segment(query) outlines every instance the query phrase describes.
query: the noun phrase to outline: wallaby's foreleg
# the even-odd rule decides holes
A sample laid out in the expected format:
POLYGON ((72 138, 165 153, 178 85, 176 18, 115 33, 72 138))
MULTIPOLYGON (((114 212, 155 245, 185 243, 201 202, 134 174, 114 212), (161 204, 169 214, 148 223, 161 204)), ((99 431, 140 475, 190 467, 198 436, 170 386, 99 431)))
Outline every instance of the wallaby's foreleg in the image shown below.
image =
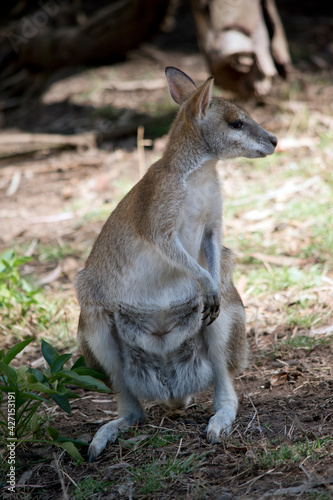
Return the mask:
POLYGON ((208 271, 206 270, 195 261, 184 248, 181 242, 177 236, 173 235, 167 239, 166 238, 162 238, 156 241, 157 246, 162 254, 175 266, 181 269, 187 269, 198 282, 202 289, 204 308, 203 312, 206 319, 210 315, 211 321, 214 321, 216 313, 219 309, 219 290, 218 279, 216 282, 208 271))
MULTIPOLYGON (((214 234, 212 230, 205 233, 202 242, 202 250, 204 254, 208 267, 208 269, 214 281, 218 288, 220 281, 220 254, 221 256, 220 244, 215 234, 214 234)), ((220 311, 220 307, 217 307, 211 314, 207 307, 204 310, 204 315, 203 320, 206 320, 210 315, 210 320, 207 326, 211 324, 218 316, 220 311)))

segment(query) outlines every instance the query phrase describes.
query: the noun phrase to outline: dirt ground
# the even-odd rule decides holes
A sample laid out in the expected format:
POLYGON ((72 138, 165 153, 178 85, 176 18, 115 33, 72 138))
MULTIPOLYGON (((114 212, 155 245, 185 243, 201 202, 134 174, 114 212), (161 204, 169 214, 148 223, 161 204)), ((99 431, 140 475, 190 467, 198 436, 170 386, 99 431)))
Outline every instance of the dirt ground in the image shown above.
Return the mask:
MULTIPOLYGON (((333 352, 329 335, 311 346, 287 343, 303 326, 289 326, 279 315, 284 302, 293 300, 289 295, 252 297, 247 293, 246 276, 250 269, 243 263, 237 285, 243 297, 248 317, 247 329, 251 352, 249 368, 236 378, 236 389, 241 403, 232 434, 220 445, 207 444, 204 431, 212 411, 212 392, 198 395, 186 410, 171 411, 158 404, 146 404, 147 424, 124 434, 119 441, 109 446, 95 463, 76 464, 64 453, 54 455, 53 448, 25 447, 20 451, 21 467, 15 499, 38 498, 44 499, 79 498, 242 499, 326 499, 333 498, 333 382, 332 378, 333 352), (188 467, 166 474, 166 465, 177 464, 188 459, 188 467), (154 485, 149 484, 153 472, 146 466, 153 462, 161 474, 154 485)), ((75 336, 78 308, 73 290, 73 281, 109 212, 152 162, 158 158, 166 143, 165 132, 176 109, 171 105, 163 73, 165 65, 178 66, 199 82, 209 76, 202 58, 196 47, 192 26, 181 37, 180 30, 159 37, 130 54, 126 61, 103 67, 62 70, 42 81, 40 75, 33 78, 34 92, 22 92, 18 104, 5 106, 0 117, 4 125, 0 137, 0 251, 14 246, 34 259, 22 270, 38 280, 48 297, 65 300, 68 330, 53 341, 65 353, 70 346, 76 357, 75 336), (146 149, 136 134, 140 123, 145 123, 146 149), (44 134, 62 135, 50 145, 44 134), (76 135, 74 143, 66 142, 65 134, 76 135), (162 125, 154 121, 159 114, 166 118, 162 125)), ((298 162, 298 148, 310 147, 303 155, 313 154, 318 130, 310 130, 298 135, 292 144, 285 139, 293 135, 294 119, 301 106, 321 117, 321 130, 333 129, 332 80, 333 42, 327 43, 332 25, 326 20, 311 24, 311 17, 305 17, 296 37, 295 30, 301 21, 295 18, 285 22, 294 60, 294 67, 287 81, 278 80, 269 96, 261 99, 237 100, 266 128, 281 138, 281 150, 290 154, 290 162, 298 162), (293 113, 283 113, 288 104, 293 113)), ((70 417, 53 408, 49 413, 53 424, 64 435, 90 440, 100 424, 115 416, 116 407, 114 397, 81 391, 83 398, 72 403, 73 413, 70 417)), ((263 171, 237 170, 233 161, 220 166, 225 195, 247 182, 261 186, 263 171)), ((232 219, 232 212, 224 214, 228 242, 232 241, 233 226, 240 233, 246 220, 232 219)), ((332 267, 327 272, 327 287, 323 292, 323 301, 332 310, 332 267)), ((22 363, 40 362, 37 342, 24 352, 22 363)), ((10 347, 15 340, 11 335, 0 335, 0 347, 10 347)), ((333 161, 331 146, 325 153, 324 161, 333 161)), ((304 265, 319 262, 315 252, 304 265)), ((267 239, 280 230, 273 224, 267 239)), ((306 231, 306 223, 294 230, 306 231)), ((233 251, 240 250, 234 241, 233 251)), ((281 231, 280 238, 289 237, 281 231)))

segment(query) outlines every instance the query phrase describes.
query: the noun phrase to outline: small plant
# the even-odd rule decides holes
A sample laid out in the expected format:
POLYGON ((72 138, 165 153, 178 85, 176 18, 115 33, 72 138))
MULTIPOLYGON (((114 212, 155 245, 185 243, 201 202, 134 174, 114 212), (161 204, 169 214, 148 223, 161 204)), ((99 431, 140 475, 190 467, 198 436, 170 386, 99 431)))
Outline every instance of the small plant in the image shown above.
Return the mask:
POLYGON ((21 277, 19 270, 22 265, 30 261, 31 257, 18 257, 14 250, 8 250, 1 255, 0 260, 0 321, 4 330, 13 333, 30 331, 36 323, 40 326, 48 324, 51 316, 54 314, 54 306, 44 300, 41 295, 41 290, 34 287, 21 277))
MULTIPOLYGON (((106 377, 102 374, 87 367, 82 356, 73 365, 70 369, 66 369, 64 365, 71 358, 72 354, 60 354, 50 344, 43 340, 41 347, 42 353, 49 367, 47 374, 24 365, 14 369, 11 363, 14 359, 33 339, 27 339, 15 345, 5 354, 4 350, 0 351, 0 407, 4 399, 4 395, 7 394, 8 408, 7 413, 0 409, 0 426, 2 430, 2 442, 8 439, 15 440, 16 446, 22 442, 46 442, 40 441, 41 431, 41 418, 37 411, 42 403, 51 402, 55 403, 64 411, 71 415, 70 399, 80 397, 66 386, 71 385, 104 393, 110 391, 100 379, 106 377)), ((54 444, 63 448, 75 459, 82 460, 81 456, 75 445, 87 444, 60 435, 56 428, 50 427, 45 427, 45 431, 54 444)))

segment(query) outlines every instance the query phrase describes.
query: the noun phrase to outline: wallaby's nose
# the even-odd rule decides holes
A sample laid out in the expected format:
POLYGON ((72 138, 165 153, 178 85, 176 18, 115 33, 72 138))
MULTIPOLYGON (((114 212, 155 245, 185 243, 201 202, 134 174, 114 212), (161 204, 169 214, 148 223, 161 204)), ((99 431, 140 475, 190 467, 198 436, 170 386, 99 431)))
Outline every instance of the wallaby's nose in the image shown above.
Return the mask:
POLYGON ((276 147, 278 142, 277 138, 275 136, 271 135, 270 137, 270 141, 274 147, 276 147))

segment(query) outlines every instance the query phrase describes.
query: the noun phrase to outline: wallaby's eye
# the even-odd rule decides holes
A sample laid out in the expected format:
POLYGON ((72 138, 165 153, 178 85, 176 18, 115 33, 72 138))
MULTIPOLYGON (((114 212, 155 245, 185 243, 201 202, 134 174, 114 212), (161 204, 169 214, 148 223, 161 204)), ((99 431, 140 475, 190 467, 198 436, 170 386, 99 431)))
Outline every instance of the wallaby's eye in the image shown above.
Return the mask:
POLYGON ((237 129, 239 129, 243 127, 243 121, 241 120, 237 120, 229 124, 232 128, 237 129))

